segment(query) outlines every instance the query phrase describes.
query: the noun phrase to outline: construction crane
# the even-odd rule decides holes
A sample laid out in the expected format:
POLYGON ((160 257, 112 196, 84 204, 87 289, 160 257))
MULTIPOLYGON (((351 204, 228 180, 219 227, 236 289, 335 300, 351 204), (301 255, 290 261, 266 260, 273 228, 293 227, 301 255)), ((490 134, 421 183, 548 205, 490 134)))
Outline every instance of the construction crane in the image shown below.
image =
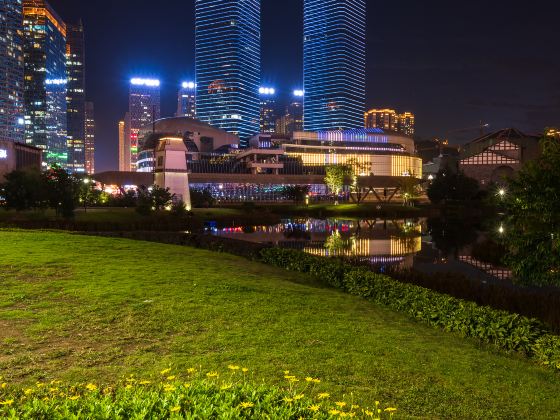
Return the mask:
POLYGON ((490 125, 491 124, 481 122, 480 120, 480 124, 477 126, 470 127, 458 129, 456 130, 448 131, 447 135, 452 134, 466 132, 477 130, 480 130, 480 137, 484 136, 484 129, 489 127, 490 125))

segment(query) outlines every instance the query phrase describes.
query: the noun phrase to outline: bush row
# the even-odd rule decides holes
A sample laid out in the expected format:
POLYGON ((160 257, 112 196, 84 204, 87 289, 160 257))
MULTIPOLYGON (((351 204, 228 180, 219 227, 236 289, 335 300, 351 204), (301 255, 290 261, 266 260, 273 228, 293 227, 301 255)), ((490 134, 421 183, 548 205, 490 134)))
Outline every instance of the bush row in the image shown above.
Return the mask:
POLYGON ((456 298, 411 284, 402 283, 387 276, 375 273, 364 267, 357 267, 339 260, 313 256, 296 250, 276 248, 266 248, 261 251, 262 261, 268 264, 314 275, 324 283, 352 294, 386 306, 444 330, 459 333, 466 337, 476 338, 483 342, 492 344, 504 350, 521 352, 545 365, 560 370, 560 336, 553 335, 547 327, 540 321, 456 298))

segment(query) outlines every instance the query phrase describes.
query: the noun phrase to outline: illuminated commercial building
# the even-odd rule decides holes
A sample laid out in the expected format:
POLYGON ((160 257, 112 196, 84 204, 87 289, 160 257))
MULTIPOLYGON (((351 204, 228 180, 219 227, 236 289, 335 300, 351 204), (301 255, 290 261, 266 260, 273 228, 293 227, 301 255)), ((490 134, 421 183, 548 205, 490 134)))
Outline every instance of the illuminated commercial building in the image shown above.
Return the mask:
POLYGON ((195 38, 197 95, 196 102, 197 116, 201 121, 239 136, 244 142, 251 136, 259 132, 260 109, 259 98, 261 56, 260 49, 260 0, 197 0, 195 4, 196 24, 196 34, 195 38))
POLYGON ((406 112, 398 115, 398 122, 397 131, 404 134, 412 137, 415 133, 415 115, 409 112, 406 112))
POLYGON ((259 90, 260 100, 260 133, 274 133, 276 129, 275 125, 276 121, 276 116, 275 118, 276 110, 276 92, 274 88, 261 87, 259 90))
POLYGON ((366 1, 362 0, 304 0, 304 114, 304 131, 316 131, 334 129, 354 129, 362 126, 365 107, 366 73, 366 1))
POLYGON ((25 141, 44 150, 43 157, 44 165, 57 164, 66 169, 68 160, 67 143, 67 106, 66 102, 67 84, 66 59, 66 25, 57 15, 47 2, 43 0, 24 0, 24 50, 25 70, 24 75, 25 97, 25 141))
POLYGON ((42 164, 42 149, 19 142, 15 142, 10 139, 0 139, 0 182, 4 182, 4 176, 9 173, 16 170, 32 169, 41 170, 42 164))
POLYGON ((3 0, 0 4, 0 119, 0 140, 8 140, 21 143, 24 139, 24 101, 23 97, 24 87, 23 26, 23 6, 21 0, 3 0))
POLYGON ((95 127, 94 110, 94 106, 93 102, 85 102, 85 172, 89 174, 95 173, 95 127))
POLYGON ((139 132, 141 128, 152 123, 160 118, 160 81, 153 79, 133 78, 130 82, 129 105, 129 124, 127 129, 130 140, 129 141, 130 151, 125 153, 130 154, 130 167, 132 171, 136 171, 139 146, 138 144, 139 138, 139 132))
POLYGON ((179 91, 178 96, 178 107, 176 115, 178 117, 183 117, 196 118, 196 84, 193 82, 183 82, 179 91))
POLYGON ((292 100, 288 106, 287 106, 285 115, 276 120, 276 133, 287 135, 291 135, 295 132, 302 131, 304 130, 303 118, 304 114, 303 99, 303 90, 295 90, 292 100))
POLYGON ((77 173, 84 173, 85 171, 85 99, 85 60, 84 49, 85 51, 83 26, 81 20, 77 25, 67 24, 66 64, 68 76, 67 89, 67 119, 68 151, 68 170, 77 173))

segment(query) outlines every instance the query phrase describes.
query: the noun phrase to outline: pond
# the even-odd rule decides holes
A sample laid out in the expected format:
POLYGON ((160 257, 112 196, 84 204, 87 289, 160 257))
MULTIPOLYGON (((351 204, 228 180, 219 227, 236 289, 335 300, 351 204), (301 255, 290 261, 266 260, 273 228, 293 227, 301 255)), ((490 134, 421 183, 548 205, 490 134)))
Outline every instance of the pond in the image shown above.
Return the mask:
POLYGON ((217 236, 301 250, 314 255, 347 257, 369 263, 381 272, 391 269, 414 269, 425 273, 442 272, 458 273, 483 282, 509 282, 510 272, 504 268, 485 263, 471 256, 474 245, 484 240, 489 235, 481 227, 457 221, 450 221, 437 218, 348 220, 338 219, 295 218, 282 220, 279 224, 264 226, 232 226, 220 228, 210 223, 206 228, 207 232, 217 236))

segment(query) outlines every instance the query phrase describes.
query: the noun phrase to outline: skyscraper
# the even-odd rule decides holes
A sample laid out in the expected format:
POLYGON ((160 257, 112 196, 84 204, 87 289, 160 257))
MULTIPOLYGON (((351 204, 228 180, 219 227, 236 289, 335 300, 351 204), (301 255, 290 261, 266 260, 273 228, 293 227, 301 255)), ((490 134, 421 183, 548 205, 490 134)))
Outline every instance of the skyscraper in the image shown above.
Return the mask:
POLYGON ((93 102, 85 102, 85 172, 89 174, 95 174, 95 129, 94 106, 93 102))
POLYGON ((128 171, 125 165, 125 122, 124 120, 118 122, 118 137, 119 141, 118 146, 118 160, 119 164, 118 169, 120 171, 128 171))
POLYGON ((365 128, 380 128, 384 130, 397 131, 398 125, 398 116, 397 112, 393 109, 372 109, 365 113, 365 128))
POLYGON ((260 133, 275 133, 276 109, 276 92, 274 88, 261 87, 259 88, 260 102, 260 133))
POLYGON ((294 90, 293 97, 286 109, 285 115, 276 120, 276 133, 287 135, 291 135, 295 132, 299 132, 304 130, 303 125, 303 97, 304 95, 303 90, 294 90))
POLYGON ((85 122, 85 57, 84 32, 81 20, 78 24, 67 24, 66 62, 68 78, 67 85, 67 104, 68 168, 71 172, 81 173, 85 172, 85 122))
POLYGON ((196 118, 196 86, 195 82, 183 82, 179 91, 178 96, 178 107, 176 115, 178 117, 183 117, 196 118))
POLYGON ((196 72, 197 92, 196 105, 198 118, 202 121, 237 135, 245 142, 259 131, 260 108, 259 103, 260 69, 261 62, 260 51, 260 0, 195 0, 196 28, 195 46, 196 54, 196 72))
POLYGON ((153 79, 132 78, 130 83, 129 100, 129 126, 127 130, 130 137, 130 170, 136 171, 136 166, 139 143, 138 135, 141 128, 150 124, 160 118, 160 81, 153 79))
POLYGON ((24 141, 23 81, 24 77, 23 42, 23 6, 21 0, 1 0, 0 5, 0 140, 7 140, 20 142, 24 141))
POLYGON ((397 131, 412 137, 415 133, 415 114, 408 112, 406 112, 398 115, 398 124, 397 131))
POLYGON ((334 129, 349 129, 361 127, 363 123, 363 114, 365 110, 366 36, 366 0, 304 0, 304 88, 305 94, 304 121, 305 131, 316 131, 334 129))
POLYGON ((44 149, 43 157, 45 165, 57 164, 64 168, 67 168, 67 113, 66 98, 67 84, 66 61, 66 25, 45 0, 24 0, 24 27, 25 91, 24 95, 25 109, 25 142, 44 149))

